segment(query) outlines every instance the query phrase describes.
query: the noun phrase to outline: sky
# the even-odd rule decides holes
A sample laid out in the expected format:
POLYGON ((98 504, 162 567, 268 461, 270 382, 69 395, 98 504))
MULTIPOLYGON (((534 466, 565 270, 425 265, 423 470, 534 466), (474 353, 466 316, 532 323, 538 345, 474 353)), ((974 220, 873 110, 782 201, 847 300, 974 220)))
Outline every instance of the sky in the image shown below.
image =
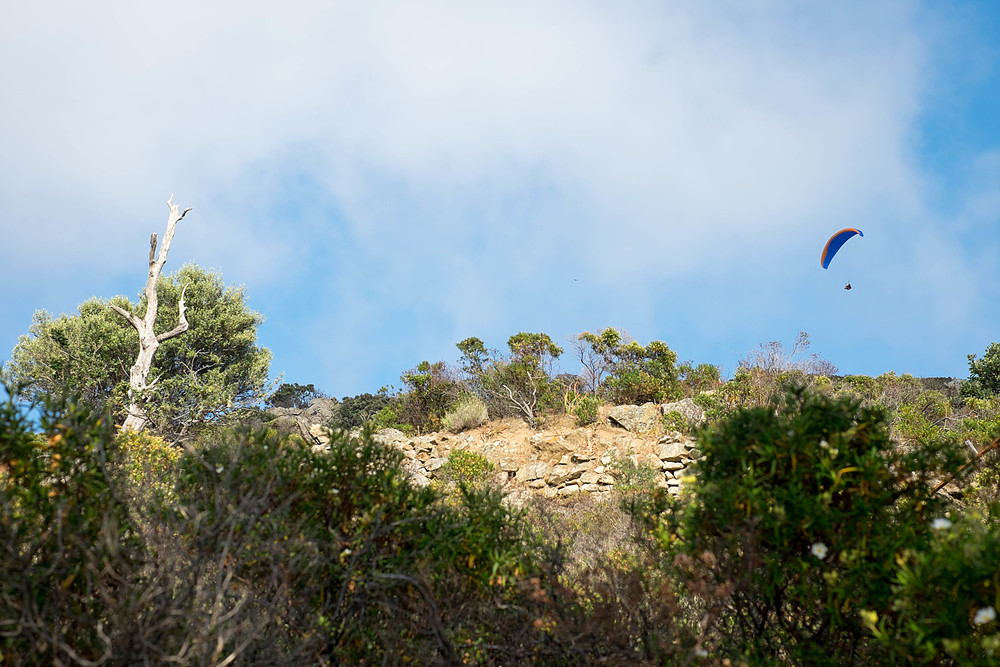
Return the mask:
POLYGON ((760 343, 810 334, 812 351, 848 373, 967 377, 969 353, 981 354, 1000 332, 1000 4, 989 2, 620 1, 392 2, 178 0, 171 3, 37 1, 10 5, 0 26, 0 312, 0 360, 7 359, 37 310, 68 314, 89 297, 137 296, 144 286, 150 234, 165 232, 168 196, 191 211, 177 227, 165 274, 189 262, 219 270, 227 283, 245 285, 250 307, 265 316, 258 342, 273 352, 271 375, 342 397, 400 385, 400 375, 423 360, 457 362, 457 342, 474 335, 500 351, 517 332, 545 332, 566 349, 558 369, 578 371, 571 344, 578 333, 616 327, 642 343, 662 339, 684 360, 719 365, 726 377, 760 343), (862 229, 823 271, 818 258, 829 235, 846 226, 862 229))

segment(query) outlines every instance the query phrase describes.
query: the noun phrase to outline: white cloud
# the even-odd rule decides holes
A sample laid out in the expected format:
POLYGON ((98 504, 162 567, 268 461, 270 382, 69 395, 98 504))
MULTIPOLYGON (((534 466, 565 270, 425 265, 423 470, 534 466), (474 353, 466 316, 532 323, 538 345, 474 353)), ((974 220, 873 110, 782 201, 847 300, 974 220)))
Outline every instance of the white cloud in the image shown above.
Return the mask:
MULTIPOLYGON (((785 279, 791 256, 839 226, 868 224, 877 239, 895 217, 911 216, 924 248, 933 247, 930 216, 921 215, 923 185, 911 144, 926 85, 927 28, 907 3, 668 3, 350 3, 178 2, 160 6, 106 0, 73 7, 51 2, 20 3, 7 11, 0 32, 0 81, 8 101, 0 110, 0 210, 0 243, 23 249, 3 271, 25 271, 44 253, 55 276, 88 262, 130 280, 149 233, 162 231, 162 201, 171 193, 195 210, 176 238, 173 258, 222 267, 226 278, 254 284, 260 290, 292 280, 329 292, 351 290, 350 280, 383 280, 374 293, 397 308, 438 301, 439 313, 455 331, 477 322, 506 322, 553 306, 530 286, 581 273, 603 295, 632 285, 633 297, 587 315, 602 326, 606 315, 628 312, 649 323, 664 282, 690 273, 732 269, 739 284, 749 265, 763 284, 785 279), (748 251, 761 255, 741 269, 748 251)), ((361 300, 338 300, 338 317, 375 318, 380 310, 361 300)), ((569 293, 561 297, 567 319, 592 302, 569 293)), ((941 274, 942 290, 959 279, 941 274)))

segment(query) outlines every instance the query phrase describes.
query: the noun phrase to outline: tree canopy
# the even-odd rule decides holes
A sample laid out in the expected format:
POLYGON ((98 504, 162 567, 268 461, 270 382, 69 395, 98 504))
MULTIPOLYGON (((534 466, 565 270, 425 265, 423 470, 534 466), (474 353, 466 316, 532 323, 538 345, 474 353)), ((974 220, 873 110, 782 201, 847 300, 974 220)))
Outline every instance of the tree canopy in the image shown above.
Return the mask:
MULTIPOLYGON (((257 329, 264 316, 248 308, 244 286, 226 286, 220 273, 188 263, 172 275, 161 278, 157 285, 162 314, 156 324, 157 332, 171 330, 178 322, 178 304, 183 286, 190 329, 182 336, 163 341, 152 363, 150 388, 143 396, 153 431, 180 438, 194 426, 223 417, 237 409, 258 403, 265 398, 271 351, 256 345, 257 329)), ((124 418, 128 404, 129 370, 135 358, 139 338, 134 328, 110 307, 112 303, 141 318, 147 306, 144 293, 134 303, 122 296, 107 300, 92 297, 80 305, 76 314, 55 317, 44 310, 37 311, 27 334, 21 336, 4 371, 7 379, 17 385, 21 398, 32 399, 70 389, 99 409, 109 411, 118 423, 124 418)))

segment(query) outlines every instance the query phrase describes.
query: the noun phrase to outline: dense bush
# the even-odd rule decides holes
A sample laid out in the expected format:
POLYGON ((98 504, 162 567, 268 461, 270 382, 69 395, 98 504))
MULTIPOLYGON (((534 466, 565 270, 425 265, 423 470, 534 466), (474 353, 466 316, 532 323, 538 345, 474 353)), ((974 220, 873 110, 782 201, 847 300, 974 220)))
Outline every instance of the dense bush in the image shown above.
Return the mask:
POLYGON ((987 398, 1000 395, 1000 343, 993 343, 988 346, 981 359, 974 354, 968 355, 969 367, 969 378, 963 385, 961 391, 962 395, 968 397, 987 398))
POLYGON ((384 393, 373 394, 365 393, 351 397, 344 397, 338 406, 330 425, 337 428, 348 430, 361 427, 372 420, 380 411, 387 407, 393 407, 393 400, 384 393))
POLYGON ((132 598, 128 581, 141 567, 141 551, 126 507, 115 490, 107 467, 112 440, 109 420, 94 414, 86 404, 73 399, 62 406, 52 400, 33 407, 39 410, 39 434, 32 433, 27 410, 8 399, 0 405, 0 664, 15 665, 93 663, 105 660, 132 641, 128 603, 132 598))
POLYGON ((281 408, 304 408, 308 407, 314 398, 326 398, 322 391, 317 390, 313 384, 303 385, 296 383, 282 383, 266 401, 269 406, 281 408))
MULTIPOLYGON (((887 664, 910 661, 915 627, 920 627, 921 657, 929 660, 947 657, 952 640, 969 647, 979 628, 972 624, 942 624, 954 612, 927 599, 923 606, 906 607, 907 596, 918 596, 917 589, 906 590, 905 567, 939 552, 936 530, 949 510, 946 498, 932 493, 934 482, 959 468, 965 456, 953 438, 933 437, 904 450, 892 446, 886 412, 878 408, 860 408, 853 399, 831 398, 799 386, 766 407, 740 410, 702 435, 699 445, 706 457, 698 466, 691 495, 677 501, 660 492, 651 502, 637 504, 636 513, 654 534, 664 566, 680 575, 685 594, 703 620, 699 642, 700 649, 724 659, 750 658, 759 663, 785 662, 811 664, 887 664), (956 630, 951 634, 937 630, 945 626, 956 630), (877 627, 880 641, 872 641, 877 627)), ((986 605, 989 598, 983 592, 962 601, 963 609, 986 605)), ((988 583, 991 596, 1000 592, 988 583)))

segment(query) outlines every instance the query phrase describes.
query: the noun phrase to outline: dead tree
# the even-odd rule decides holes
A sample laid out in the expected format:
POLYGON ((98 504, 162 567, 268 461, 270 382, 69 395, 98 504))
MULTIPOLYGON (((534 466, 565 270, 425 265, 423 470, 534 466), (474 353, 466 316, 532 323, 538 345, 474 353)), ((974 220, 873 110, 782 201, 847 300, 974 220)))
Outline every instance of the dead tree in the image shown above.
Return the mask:
POLYGON ((130 381, 128 414, 122 428, 138 432, 144 430, 150 422, 143 405, 145 392, 155 384, 156 380, 147 383, 154 355, 161 342, 184 333, 189 327, 185 314, 184 294, 186 284, 182 290, 179 302, 179 320, 177 326, 169 331, 157 335, 154 330, 158 307, 157 283, 166 260, 176 225, 192 208, 187 208, 182 212, 173 201, 173 194, 167 203, 170 211, 165 235, 157 256, 157 236, 154 232, 150 237, 149 269, 145 291, 147 307, 143 319, 113 303, 111 307, 128 321, 139 334, 139 351, 135 362, 130 370, 130 381))

